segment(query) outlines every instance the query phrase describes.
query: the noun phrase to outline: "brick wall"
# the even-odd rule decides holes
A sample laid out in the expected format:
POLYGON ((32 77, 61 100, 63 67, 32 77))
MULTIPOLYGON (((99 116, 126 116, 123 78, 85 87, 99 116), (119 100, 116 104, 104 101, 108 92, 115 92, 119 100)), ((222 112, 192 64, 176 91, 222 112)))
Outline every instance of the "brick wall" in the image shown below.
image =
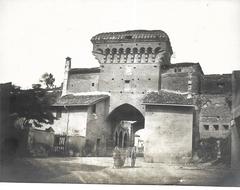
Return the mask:
POLYGON ((171 65, 162 69, 161 80, 161 89, 166 89, 175 91, 186 92, 190 92, 199 93, 200 90, 201 80, 202 75, 201 72, 197 66, 190 63, 185 63, 190 65, 186 66, 183 66, 185 65, 181 63, 177 64, 171 65))
POLYGON ((226 97, 221 95, 205 95, 201 97, 204 99, 200 113, 200 123, 199 128, 200 134, 200 138, 208 138, 212 137, 217 138, 225 138, 229 135, 231 131, 230 129, 230 125, 232 117, 230 108, 226 100, 226 97))
POLYGON ((70 74, 69 75, 67 88, 67 92, 70 93, 87 92, 97 91, 98 87, 98 85, 99 73, 90 73, 82 74, 76 73, 72 73, 70 74))
POLYGON ((144 114, 144 106, 141 105, 142 99, 145 95, 147 91, 157 91, 159 88, 159 77, 160 69, 158 64, 102 64, 102 67, 99 80, 99 91, 106 91, 111 93, 110 108, 110 112, 121 104, 128 103, 132 105, 138 109, 144 114))

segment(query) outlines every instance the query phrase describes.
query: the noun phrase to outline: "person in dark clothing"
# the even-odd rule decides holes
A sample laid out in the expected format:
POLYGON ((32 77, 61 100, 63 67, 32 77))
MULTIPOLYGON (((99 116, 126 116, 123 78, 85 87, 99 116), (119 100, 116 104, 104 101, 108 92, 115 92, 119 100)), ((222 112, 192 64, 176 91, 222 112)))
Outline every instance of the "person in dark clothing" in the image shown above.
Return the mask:
POLYGON ((134 167, 135 166, 136 158, 136 147, 134 147, 136 146, 132 147, 131 154, 130 153, 131 161, 131 167, 134 167))

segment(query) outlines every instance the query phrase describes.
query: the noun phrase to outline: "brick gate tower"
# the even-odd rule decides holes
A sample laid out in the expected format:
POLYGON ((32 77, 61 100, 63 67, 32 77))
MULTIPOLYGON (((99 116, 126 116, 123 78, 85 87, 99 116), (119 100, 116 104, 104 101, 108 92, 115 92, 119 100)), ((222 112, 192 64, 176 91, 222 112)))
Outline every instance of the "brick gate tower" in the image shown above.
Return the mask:
POLYGON ((141 105, 143 96, 149 91, 158 91, 161 86, 160 76, 161 70, 161 65, 170 64, 170 58, 172 54, 172 49, 168 35, 164 32, 160 30, 155 30, 151 31, 145 30, 135 30, 133 31, 117 32, 105 33, 101 33, 93 37, 91 40, 93 44, 93 54, 99 62, 101 70, 99 78, 98 89, 100 91, 106 91, 111 93, 110 112, 122 104, 129 104, 137 108, 144 116, 144 107, 141 105))

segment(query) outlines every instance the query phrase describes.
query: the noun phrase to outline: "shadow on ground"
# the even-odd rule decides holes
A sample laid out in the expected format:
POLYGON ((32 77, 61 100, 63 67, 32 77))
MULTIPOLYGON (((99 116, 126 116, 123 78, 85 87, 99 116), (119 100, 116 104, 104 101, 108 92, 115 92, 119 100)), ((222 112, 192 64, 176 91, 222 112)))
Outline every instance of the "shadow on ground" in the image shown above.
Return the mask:
MULTIPOLYGON (((0 181, 11 182, 47 182, 52 178, 61 178, 61 176, 65 176, 71 174, 71 172, 75 171, 86 172, 96 172, 102 170, 107 167, 102 166, 83 164, 78 163, 64 162, 52 161, 46 158, 47 159, 17 159, 11 162, 12 163, 1 164, 0 167, 0 181)), ((76 178, 76 181, 79 181, 79 178, 76 178)))

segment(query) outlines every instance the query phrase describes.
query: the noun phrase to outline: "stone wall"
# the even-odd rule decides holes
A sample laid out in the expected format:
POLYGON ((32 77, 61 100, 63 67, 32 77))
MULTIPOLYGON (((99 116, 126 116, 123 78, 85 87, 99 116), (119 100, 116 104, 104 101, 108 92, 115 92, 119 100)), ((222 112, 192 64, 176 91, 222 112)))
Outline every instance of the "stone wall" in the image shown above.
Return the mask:
POLYGON ((188 162, 192 155, 193 129, 193 107, 173 106, 154 106, 146 105, 145 124, 146 137, 144 140, 144 157, 147 162, 163 162, 168 163, 174 162, 179 163, 184 162, 188 162))
POLYGON ((200 134, 200 138, 208 138, 212 137, 217 138, 225 138, 230 135, 231 131, 231 121, 232 117, 231 112, 229 105, 226 100, 226 97, 222 95, 203 95, 202 98, 202 107, 200 113, 200 123, 199 128, 200 134))

